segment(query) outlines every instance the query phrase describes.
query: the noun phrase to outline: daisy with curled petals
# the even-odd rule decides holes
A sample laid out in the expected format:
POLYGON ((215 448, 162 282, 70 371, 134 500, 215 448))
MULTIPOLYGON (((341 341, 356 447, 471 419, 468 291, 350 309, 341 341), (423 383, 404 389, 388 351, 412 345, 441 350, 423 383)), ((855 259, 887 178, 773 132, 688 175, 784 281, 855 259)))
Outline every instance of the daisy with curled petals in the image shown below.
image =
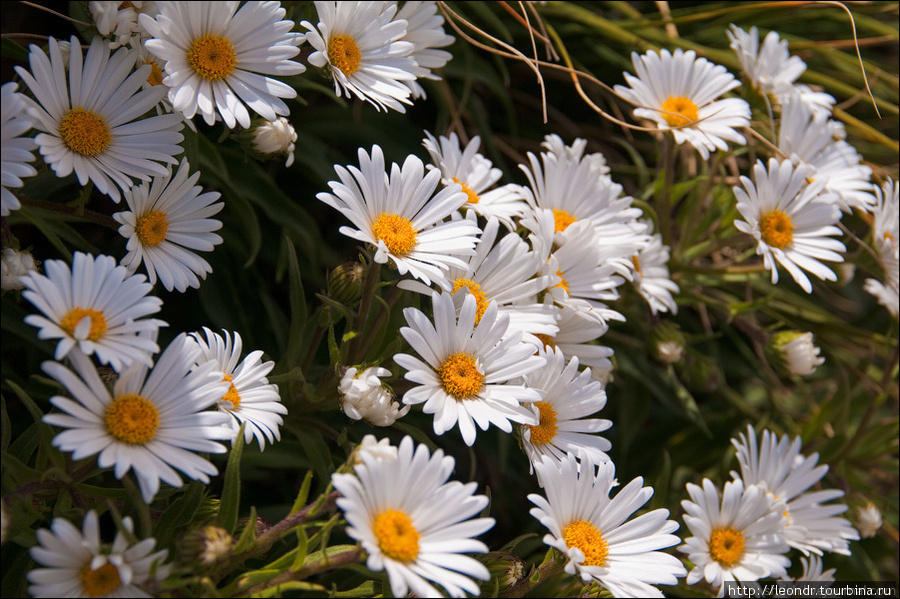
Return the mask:
MULTIPOLYGON (((432 0, 424 1, 409 0, 404 2, 394 19, 407 21, 407 33, 401 40, 415 44, 411 55, 417 66, 414 72, 417 79, 422 78, 436 80, 441 78, 432 71, 442 68, 452 58, 452 54, 439 48, 451 45, 456 39, 452 36, 447 34, 443 28, 444 18, 438 11, 436 3, 432 0)), ((426 92, 416 80, 404 82, 410 89, 413 98, 426 98, 426 92)))
POLYGON ((363 149, 359 149, 360 168, 334 166, 341 182, 328 182, 333 193, 318 193, 317 198, 340 212, 357 227, 341 227, 340 233, 376 247, 375 262, 384 263, 390 259, 402 276, 408 272, 428 285, 444 276, 445 271, 452 266, 466 268, 463 258, 473 255, 480 229, 472 222, 463 218, 443 223, 466 202, 466 196, 459 186, 452 185, 434 194, 441 177, 436 169, 426 173, 423 162, 415 156, 409 155, 401 167, 394 163, 388 177, 381 148, 375 145, 370 158, 363 149))
POLYGON ((23 319, 26 323, 39 328, 38 339, 59 339, 54 356, 57 361, 75 353, 95 354, 101 363, 109 364, 116 372, 133 362, 151 365, 151 355, 160 350, 154 340, 139 333, 155 335, 160 326, 167 326, 162 320, 144 318, 161 310, 162 302, 159 298, 147 295, 152 288, 143 275, 131 275, 110 256, 97 256, 75 252, 71 268, 61 260, 49 260, 44 263, 46 276, 33 271, 19 279, 26 288, 22 295, 44 314, 30 315, 23 319))
POLYGON ((464 553, 487 553, 487 546, 474 538, 490 529, 495 523, 494 519, 477 517, 489 503, 487 496, 475 494, 476 484, 448 480, 456 461, 438 449, 431 456, 425 444, 414 445, 412 439, 406 435, 398 446, 396 459, 381 459, 369 452, 358 453, 361 463, 354 466, 354 474, 332 474, 332 483, 341 496, 336 502, 347 520, 347 534, 360 542, 367 555, 367 567, 373 571, 386 571, 393 597, 405 597, 410 592, 417 597, 441 597, 433 583, 441 587, 451 598, 479 594, 479 585, 472 579, 487 580, 491 577, 485 566, 464 553))
POLYGON ((663 244, 661 236, 657 233, 651 236, 649 243, 638 252, 632 256, 632 263, 635 271, 632 282, 634 286, 649 305, 652 313, 669 312, 677 315, 677 307, 673 295, 679 293, 678 284, 671 280, 668 264, 670 256, 669 247, 663 244))
POLYGON ((726 34, 730 41, 730 46, 737 56, 741 68, 755 89, 764 95, 785 93, 791 89, 794 83, 806 69, 806 65, 800 57, 790 55, 787 40, 781 40, 778 33, 774 31, 769 31, 760 47, 758 29, 754 26, 747 32, 733 24, 726 34))
POLYGON ((592 463, 602 463, 610 460, 606 452, 612 447, 608 440, 595 434, 611 428, 612 424, 609 420, 597 418, 584 418, 595 414, 605 407, 607 398, 602 383, 592 379, 590 368, 580 372, 577 356, 567 360, 562 351, 550 349, 543 353, 548 362, 541 368, 525 375, 524 382, 527 387, 544 391, 544 397, 533 405, 538 410, 540 422, 536 425, 522 425, 521 430, 523 445, 533 469, 545 456, 562 462, 568 452, 578 458, 589 457, 592 463))
POLYGON ((502 176, 501 170, 494 167, 490 161, 478 152, 481 140, 479 136, 474 136, 462 151, 456 133, 451 133, 449 137, 440 136, 439 140, 427 131, 423 143, 435 167, 439 169, 446 184, 452 182, 461 185, 468 198, 464 208, 487 219, 496 218, 508 229, 513 232, 516 228, 516 220, 524 214, 527 208, 519 186, 510 184, 491 189, 502 176))
POLYGON ((652 585, 677 585, 677 578, 685 575, 684 567, 679 559, 660 550, 678 544, 680 539, 672 533, 678 528, 678 523, 668 519, 669 513, 666 509, 653 510, 627 521, 629 517, 649 500, 653 493, 653 488, 642 486, 644 480, 638 476, 611 498, 609 493, 616 484, 614 464, 610 461, 597 464, 587 456, 580 463, 570 453, 561 460, 545 458, 534 465, 543 484, 546 497, 532 493, 527 497, 535 506, 529 513, 550 531, 542 541, 567 557, 565 572, 586 582, 597 581, 615 597, 663 597, 661 591, 652 585))
POLYGON ((698 58, 693 50, 685 52, 679 48, 674 53, 664 50, 660 53, 650 50, 642 56, 632 52, 632 60, 637 77, 627 73, 623 74, 630 87, 615 85, 615 92, 638 107, 634 109, 634 116, 652 120, 660 129, 671 130, 677 144, 691 143, 705 160, 713 150, 728 150, 727 142, 746 144, 746 139, 735 130, 749 125, 750 109, 748 102, 738 98, 716 99, 721 95, 739 86, 740 82, 721 65, 716 65, 703 58, 698 58))
POLYGON ((196 360, 198 367, 210 360, 214 361, 215 369, 224 376, 223 381, 228 383, 227 391, 220 397, 217 403, 219 410, 230 416, 229 423, 234 436, 238 435, 241 424, 245 424, 244 437, 245 443, 249 443, 255 438, 261 450, 265 449, 266 440, 271 444, 280 439, 280 427, 283 422, 281 415, 286 414, 288 410, 281 402, 278 386, 268 383, 266 376, 276 366, 273 361, 262 362, 263 351, 253 351, 241 360, 242 339, 236 331, 232 336, 226 331, 219 335, 204 327, 205 338, 198 333, 191 334, 201 350, 196 360))
POLYGON ((685 580, 689 584, 695 584, 705 578, 706 582, 720 589, 729 581, 751 582, 767 577, 784 577, 791 560, 784 555, 789 549, 781 534, 781 513, 771 511, 772 501, 762 486, 746 485, 740 480, 726 482, 720 503, 719 491, 709 479, 704 479, 701 487, 691 483, 686 486, 691 499, 682 501, 685 522, 693 535, 677 548, 695 565, 685 580))
POLYGON ((790 98, 783 104, 779 131, 778 148, 796 164, 802 163, 810 167, 809 178, 824 181, 825 190, 836 194, 838 204, 844 212, 851 212, 853 208, 865 212, 870 212, 875 202, 874 187, 871 182, 872 168, 861 164, 861 158, 855 148, 844 140, 846 134, 842 123, 829 119, 827 115, 813 113, 799 99, 790 98))
POLYGON ((50 529, 38 529, 37 544, 30 549, 31 558, 42 567, 32 569, 27 576, 30 583, 29 594, 34 597, 152 597, 142 586, 153 580, 162 580, 168 576, 171 566, 161 564, 168 554, 167 550, 153 551, 156 541, 152 537, 132 544, 127 538, 134 536, 134 527, 130 516, 122 519, 123 532, 118 530, 112 544, 101 543, 99 520, 96 512, 92 510, 85 515, 82 531, 63 518, 54 518, 50 529))
POLYGON ((497 305, 492 301, 476 326, 477 301, 473 295, 467 295, 457 320, 453 297, 447 293, 433 293, 432 298, 434 321, 415 308, 404 308, 404 315, 409 326, 400 328, 400 333, 422 359, 406 354, 396 354, 393 359, 407 371, 404 378, 418 384, 404 394, 402 402, 409 405, 424 404, 423 412, 434 415, 434 431, 438 436, 457 425, 466 444, 472 446, 476 437, 476 424, 484 431, 492 424, 507 433, 512 432, 511 421, 523 424, 539 424, 530 404, 542 398, 540 391, 509 382, 543 366, 545 359, 536 355, 536 346, 522 341, 522 332, 508 333, 508 316, 498 316, 497 305))
POLYGON ((203 190, 196 184, 200 176, 200 172, 190 173, 190 165, 183 159, 175 175, 170 171, 164 176, 154 178, 150 184, 143 184, 126 191, 124 196, 130 211, 113 213, 113 218, 120 223, 119 233, 128 240, 127 246, 128 252, 121 262, 132 273, 143 262, 151 284, 155 284, 158 277, 163 286, 170 292, 173 288, 183 293, 188 287, 199 288, 200 282, 212 269, 208 262, 194 252, 210 252, 223 238, 212 232, 221 228, 222 222, 211 218, 224 207, 218 192, 199 193, 203 190))
POLYGON ((411 105, 409 83, 416 79, 418 66, 412 55, 417 48, 413 41, 404 41, 409 26, 406 20, 396 18, 397 4, 393 2, 375 1, 371 2, 351 1, 315 1, 315 5, 320 23, 316 27, 308 21, 300 22, 308 31, 305 38, 315 50, 308 57, 309 63, 320 68, 328 66, 334 79, 335 92, 338 96, 355 97, 373 104, 379 110, 392 109, 405 114, 405 104, 411 105))
POLYGON ((748 425, 746 437, 742 432, 733 442, 742 473, 732 472, 733 478, 742 480, 745 485, 761 484, 776 501, 772 507, 783 516, 783 529, 780 533, 790 546, 800 550, 806 555, 813 553, 821 555, 824 550, 849 555, 849 540, 859 540, 859 535, 848 520, 837 516, 847 510, 847 505, 825 503, 843 496, 844 492, 836 489, 809 491, 811 487, 820 481, 828 471, 828 465, 817 465, 819 455, 803 456, 800 452, 801 440, 798 436, 791 442, 786 434, 779 439, 775 434, 766 429, 758 442, 754 428, 748 425))
POLYGON ((567 160, 580 161, 583 159, 589 162, 592 170, 599 176, 609 175, 610 170, 605 157, 601 152, 594 152, 586 155, 587 140, 583 138, 576 138, 570 145, 566 145, 560 136, 556 134, 547 134, 540 146, 551 154, 555 156, 560 160, 567 160))
POLYGON ((735 186, 733 190, 738 201, 737 208, 745 220, 735 220, 737 229, 754 237, 758 241, 757 254, 762 254, 765 268, 771 271, 773 284, 778 282, 777 262, 787 269, 797 283, 809 294, 813 286, 803 271, 807 271, 824 280, 837 281, 837 275, 820 260, 841 262, 845 246, 839 241, 828 236, 842 234, 837 225, 841 214, 834 195, 824 191, 824 181, 809 181, 810 168, 804 165, 794 166, 789 159, 782 162, 770 157, 768 168, 759 160, 753 168, 753 180, 742 175, 743 188, 735 186))
POLYGON ((900 310, 900 184, 888 178, 881 188, 875 190, 876 202, 873 208, 873 240, 878 259, 884 270, 884 282, 871 278, 866 280, 864 288, 878 300, 896 319, 900 310))
POLYGON ((163 62, 166 75, 163 81, 174 110, 191 120, 198 112, 210 126, 220 117, 231 130, 237 125, 247 129, 251 124, 248 107, 267 120, 273 121, 280 115, 289 115, 289 109, 281 98, 294 98, 297 94, 293 88, 275 78, 300 74, 305 71, 305 66, 291 59, 299 53, 299 45, 303 40, 302 34, 290 32, 295 22, 284 19, 285 11, 280 2, 250 0, 238 8, 240 2, 156 2, 159 12, 155 17, 145 14, 139 15, 139 23, 151 38, 143 44, 163 62))
POLYGON ((33 127, 33 119, 26 113, 27 103, 26 97, 17 92, 17 84, 13 82, 2 84, 2 100, 0 116, 0 178, 0 216, 8 216, 10 212, 21 207, 20 202, 8 188, 17 188, 23 185, 22 178, 37 175, 36 169, 28 163, 34 160, 32 152, 36 147, 34 139, 21 136, 33 127))
POLYGON ((157 106, 165 94, 164 88, 141 89, 152 69, 147 64, 135 70, 136 53, 122 47, 110 56, 109 46, 99 37, 94 38, 86 54, 82 54, 80 41, 72 36, 66 65, 62 55, 59 41, 49 38, 49 56, 39 47, 31 45, 29 57, 31 72, 16 66, 16 71, 30 89, 36 101, 29 110, 34 119, 34 127, 40 131, 35 140, 44 159, 59 177, 65 177, 74 171, 81 185, 86 185, 89 179, 102 192, 117 202, 121 199, 119 188, 127 191, 133 184, 132 178, 147 181, 153 175, 165 175, 165 164, 176 164, 175 155, 182 152, 181 118, 176 115, 158 115, 140 119, 142 115, 157 106))
POLYGON ((233 438, 234 432, 225 426, 229 418, 226 414, 206 410, 224 396, 229 387, 212 361, 195 367, 201 351, 196 343, 181 333, 162 353, 151 370, 140 364, 134 364, 120 374, 111 390, 102 381, 95 366, 84 355, 74 354, 70 358, 74 371, 56 362, 43 362, 42 369, 67 389, 71 397, 53 396, 50 402, 63 412, 44 415, 43 422, 66 429, 54 438, 53 445, 71 454, 74 461, 98 454, 97 464, 102 468, 113 468, 118 480, 133 469, 145 501, 151 503, 162 481, 179 488, 183 483, 176 469, 193 479, 208 483, 210 475, 218 474, 216 467, 199 453, 224 453, 226 448, 216 441, 233 438))

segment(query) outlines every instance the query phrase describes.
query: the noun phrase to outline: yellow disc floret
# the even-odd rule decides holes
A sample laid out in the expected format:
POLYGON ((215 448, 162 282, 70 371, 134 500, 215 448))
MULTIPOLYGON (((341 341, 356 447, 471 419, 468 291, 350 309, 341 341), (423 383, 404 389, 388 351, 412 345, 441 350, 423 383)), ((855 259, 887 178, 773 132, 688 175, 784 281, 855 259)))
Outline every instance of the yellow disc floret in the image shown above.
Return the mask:
POLYGON ((468 399, 475 396, 481 391, 485 376, 479 370, 474 357, 466 353, 460 352, 451 355, 438 367, 438 375, 446 392, 457 400, 468 399))
POLYGON ((232 380, 232 375, 224 374, 223 381, 228 381, 230 385, 228 390, 222 399, 231 403, 234 409, 239 408, 241 401, 241 397, 232 380))
POLYGON ((91 569, 89 561, 79 572, 79 577, 84 595, 88 597, 103 597, 108 595, 118 588, 121 584, 121 579, 117 567, 108 562, 95 569, 91 569))
POLYGON ((128 393, 116 396, 106 409, 105 420, 108 432, 117 439, 124 442, 134 444, 145 444, 155 437, 159 424, 159 410, 153 402, 138 394, 132 393, 128 393))
POLYGON ((156 61, 152 60, 148 60, 145 64, 149 64, 151 67, 150 75, 149 73, 147 80, 150 85, 155 86, 162 85, 163 79, 164 77, 162 69, 156 61))
POLYGON ((560 282, 552 287, 558 287, 564 289, 568 295, 570 292, 570 288, 567 280, 566 279, 562 270, 558 270, 556 274, 560 278, 560 282))
POLYGON ((83 156, 91 157, 96 156, 105 151, 112 141, 112 133, 105 118, 96 112, 79 107, 74 107, 64 114, 59 124, 59 135, 63 142, 70 150, 83 156))
POLYGON ((480 200, 478 195, 466 182, 460 181, 456 176, 451 179, 456 183, 461 185, 463 191, 468 197, 467 202, 473 204, 478 204, 480 200))
POLYGON ((733 565, 739 561, 743 554, 745 545, 745 540, 743 534, 739 531, 731 527, 727 528, 718 528, 713 530, 710 536, 709 547, 709 553, 711 558, 722 566, 729 567, 733 565))
POLYGON ((167 213, 155 210, 137 218, 135 226, 135 232, 142 245, 154 247, 160 244, 165 240, 168 228, 167 213))
POLYGON ((568 548, 578 547, 585 556, 583 565, 601 567, 605 564, 608 553, 608 543, 603 537, 600 530, 588 520, 581 520, 570 523, 563 530, 563 538, 568 548))
POLYGON ((376 239, 384 242, 390 253, 399 256, 404 256, 415 248, 417 241, 417 233, 410 220, 394 213, 382 213, 373 224, 373 233, 376 239))
POLYGON ((225 79, 233 73, 237 64, 237 55, 233 45, 228 38, 211 34, 206 34, 195 38, 192 42, 187 54, 187 62, 201 78, 211 81, 216 81, 225 79))
POLYGON ((578 220, 575 216, 564 210, 560 209, 551 209, 554 217, 555 225, 554 233, 564 232, 570 225, 578 220))
POLYGON ((698 109, 695 103, 687 97, 680 97, 670 96, 663 104, 661 108, 663 112, 660 113, 663 119, 672 127, 678 127, 690 124, 698 120, 698 109))
POLYGON ((793 232, 794 228, 791 218, 784 212, 780 210, 775 210, 762 216, 760 220, 760 230, 762 239, 771 247, 782 249, 790 245, 793 239, 793 232))
POLYGON ((530 440, 532 444, 543 444, 552 442, 558 431, 558 414, 554 408, 552 403, 547 401, 541 401, 534 404, 538 409, 540 414, 540 420, 538 425, 526 425, 530 431, 530 440))
POLYGON ((420 535, 408 515, 398 510, 388 510, 378 515, 374 520, 372 528, 375 537, 382 552, 389 557, 402 562, 412 562, 418 557, 420 535))
POLYGON ((107 323, 105 317, 102 312, 92 309, 88 309, 76 307, 67 312, 59 322, 59 326, 71 336, 73 335, 78 324, 85 318, 90 318, 91 326, 87 337, 91 341, 97 341, 104 335, 107 330, 107 323))
POLYGON ((329 62, 333 67, 341 71, 344 75, 349 76, 356 72, 359 68, 361 63, 361 53, 357 43, 356 38, 348 35, 336 35, 331 37, 328 43, 328 47, 327 54, 329 62))
POLYGON ((479 323, 489 304, 486 294, 482 291, 480 285, 469 279, 459 278, 454 281, 452 292, 454 295, 463 288, 468 289, 471 294, 476 298, 477 309, 475 323, 479 323))

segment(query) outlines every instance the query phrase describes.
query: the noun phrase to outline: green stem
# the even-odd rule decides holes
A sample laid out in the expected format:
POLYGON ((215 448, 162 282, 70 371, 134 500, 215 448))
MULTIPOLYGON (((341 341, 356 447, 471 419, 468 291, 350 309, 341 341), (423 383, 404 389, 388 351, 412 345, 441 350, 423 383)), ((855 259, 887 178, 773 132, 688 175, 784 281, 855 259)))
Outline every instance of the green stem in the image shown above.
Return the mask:
POLYGON ((660 204, 658 211, 660 222, 659 227, 664 245, 672 246, 671 236, 671 190, 674 183, 674 171, 676 151, 673 136, 664 133, 662 148, 663 178, 664 176, 663 188, 659 196, 660 204))
POLYGON ((369 331, 366 326, 370 308, 377 284, 380 279, 381 264, 372 261, 369 266, 357 314, 353 326, 357 331, 357 335, 351 340, 346 358, 348 364, 356 364, 362 356, 359 350, 362 336, 369 331))
POLYGON ((31 198, 20 198, 23 204, 45 210, 74 216, 86 221, 106 227, 117 231, 121 225, 111 217, 106 215, 84 209, 83 206, 70 206, 48 201, 31 198))
POLYGON ((307 564, 295 571, 288 570, 266 582, 253 586, 240 594, 246 596, 253 596, 268 589, 276 588, 281 585, 296 580, 303 580, 311 576, 359 562, 364 558, 364 552, 359 546, 329 554, 324 554, 320 559, 307 564))

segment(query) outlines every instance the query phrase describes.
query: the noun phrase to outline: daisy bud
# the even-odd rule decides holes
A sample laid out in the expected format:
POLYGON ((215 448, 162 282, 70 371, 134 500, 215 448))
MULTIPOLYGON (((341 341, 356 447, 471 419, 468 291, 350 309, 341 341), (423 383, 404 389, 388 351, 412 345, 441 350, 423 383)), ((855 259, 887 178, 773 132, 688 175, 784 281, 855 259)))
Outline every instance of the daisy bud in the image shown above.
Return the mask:
POLYGON ((676 367, 678 376, 687 388, 692 391, 708 393, 714 391, 717 387, 721 378, 719 366, 714 358, 698 353, 689 353, 676 367))
POLYGON ((358 262, 345 262, 328 273, 327 280, 327 292, 330 297, 348 306, 354 305, 361 298, 366 271, 364 266, 358 262))
POLYGON ((393 394, 388 390, 384 388, 379 378, 389 375, 390 371, 381 367, 374 367, 365 370, 358 374, 356 368, 349 368, 345 373, 338 388, 342 396, 342 409, 346 415, 355 420, 365 419, 370 423, 377 426, 389 426, 408 413, 410 406, 405 406, 401 409, 399 402, 393 401, 393 394))
POLYGON ((769 343, 769 347, 776 355, 776 361, 787 374, 794 376, 809 376, 826 360, 819 356, 820 350, 814 343, 813 334, 809 332, 783 331, 772 336, 769 343))
POLYGON ((861 538, 869 538, 874 537, 882 525, 882 517, 878 508, 874 504, 870 503, 863 507, 858 509, 857 516, 855 524, 861 538))
POLYGON ((234 545, 234 539, 225 529, 214 525, 206 525, 191 531, 184 540, 184 558, 195 565, 199 569, 208 568, 223 561, 230 556, 234 545))
POLYGON ((37 271, 37 265, 32 255, 28 252, 20 251, 10 248, 4 248, 0 257, 0 286, 4 291, 15 290, 19 290, 24 288, 24 284, 19 281, 19 277, 27 274, 31 271, 37 271))
POLYGON ((290 167, 294 161, 295 142, 297 141, 297 134, 294 128, 286 118, 280 117, 274 121, 265 121, 254 129, 252 135, 252 146, 255 151, 266 156, 272 156, 283 155, 287 157, 285 166, 290 167))
POLYGON ((669 321, 661 321, 653 330, 649 338, 649 350, 652 357, 656 360, 664 364, 674 364, 682 360, 685 350, 685 338, 678 325, 669 321))
POLYGON ((501 594, 510 589, 526 577, 525 563, 521 559, 512 553, 505 551, 495 551, 486 555, 484 561, 491 575, 491 581, 486 588, 495 588, 501 594))

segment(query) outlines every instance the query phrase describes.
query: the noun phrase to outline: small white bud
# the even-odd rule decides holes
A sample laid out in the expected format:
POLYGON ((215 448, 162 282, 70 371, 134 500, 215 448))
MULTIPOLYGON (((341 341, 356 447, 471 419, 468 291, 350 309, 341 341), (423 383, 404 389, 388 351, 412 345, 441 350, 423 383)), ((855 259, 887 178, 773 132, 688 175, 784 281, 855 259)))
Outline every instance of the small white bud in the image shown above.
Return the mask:
POLYGON ((0 257, 0 286, 4 291, 24 289, 24 285, 19 281, 19 277, 26 275, 30 272, 37 270, 37 265, 32 255, 28 252, 22 252, 9 248, 4 248, 0 257))
POLYGON ((290 167, 294 161, 295 142, 297 141, 297 134, 294 128, 286 118, 280 117, 274 121, 268 121, 256 127, 253 133, 253 149, 264 155, 287 155, 285 166, 290 167))

